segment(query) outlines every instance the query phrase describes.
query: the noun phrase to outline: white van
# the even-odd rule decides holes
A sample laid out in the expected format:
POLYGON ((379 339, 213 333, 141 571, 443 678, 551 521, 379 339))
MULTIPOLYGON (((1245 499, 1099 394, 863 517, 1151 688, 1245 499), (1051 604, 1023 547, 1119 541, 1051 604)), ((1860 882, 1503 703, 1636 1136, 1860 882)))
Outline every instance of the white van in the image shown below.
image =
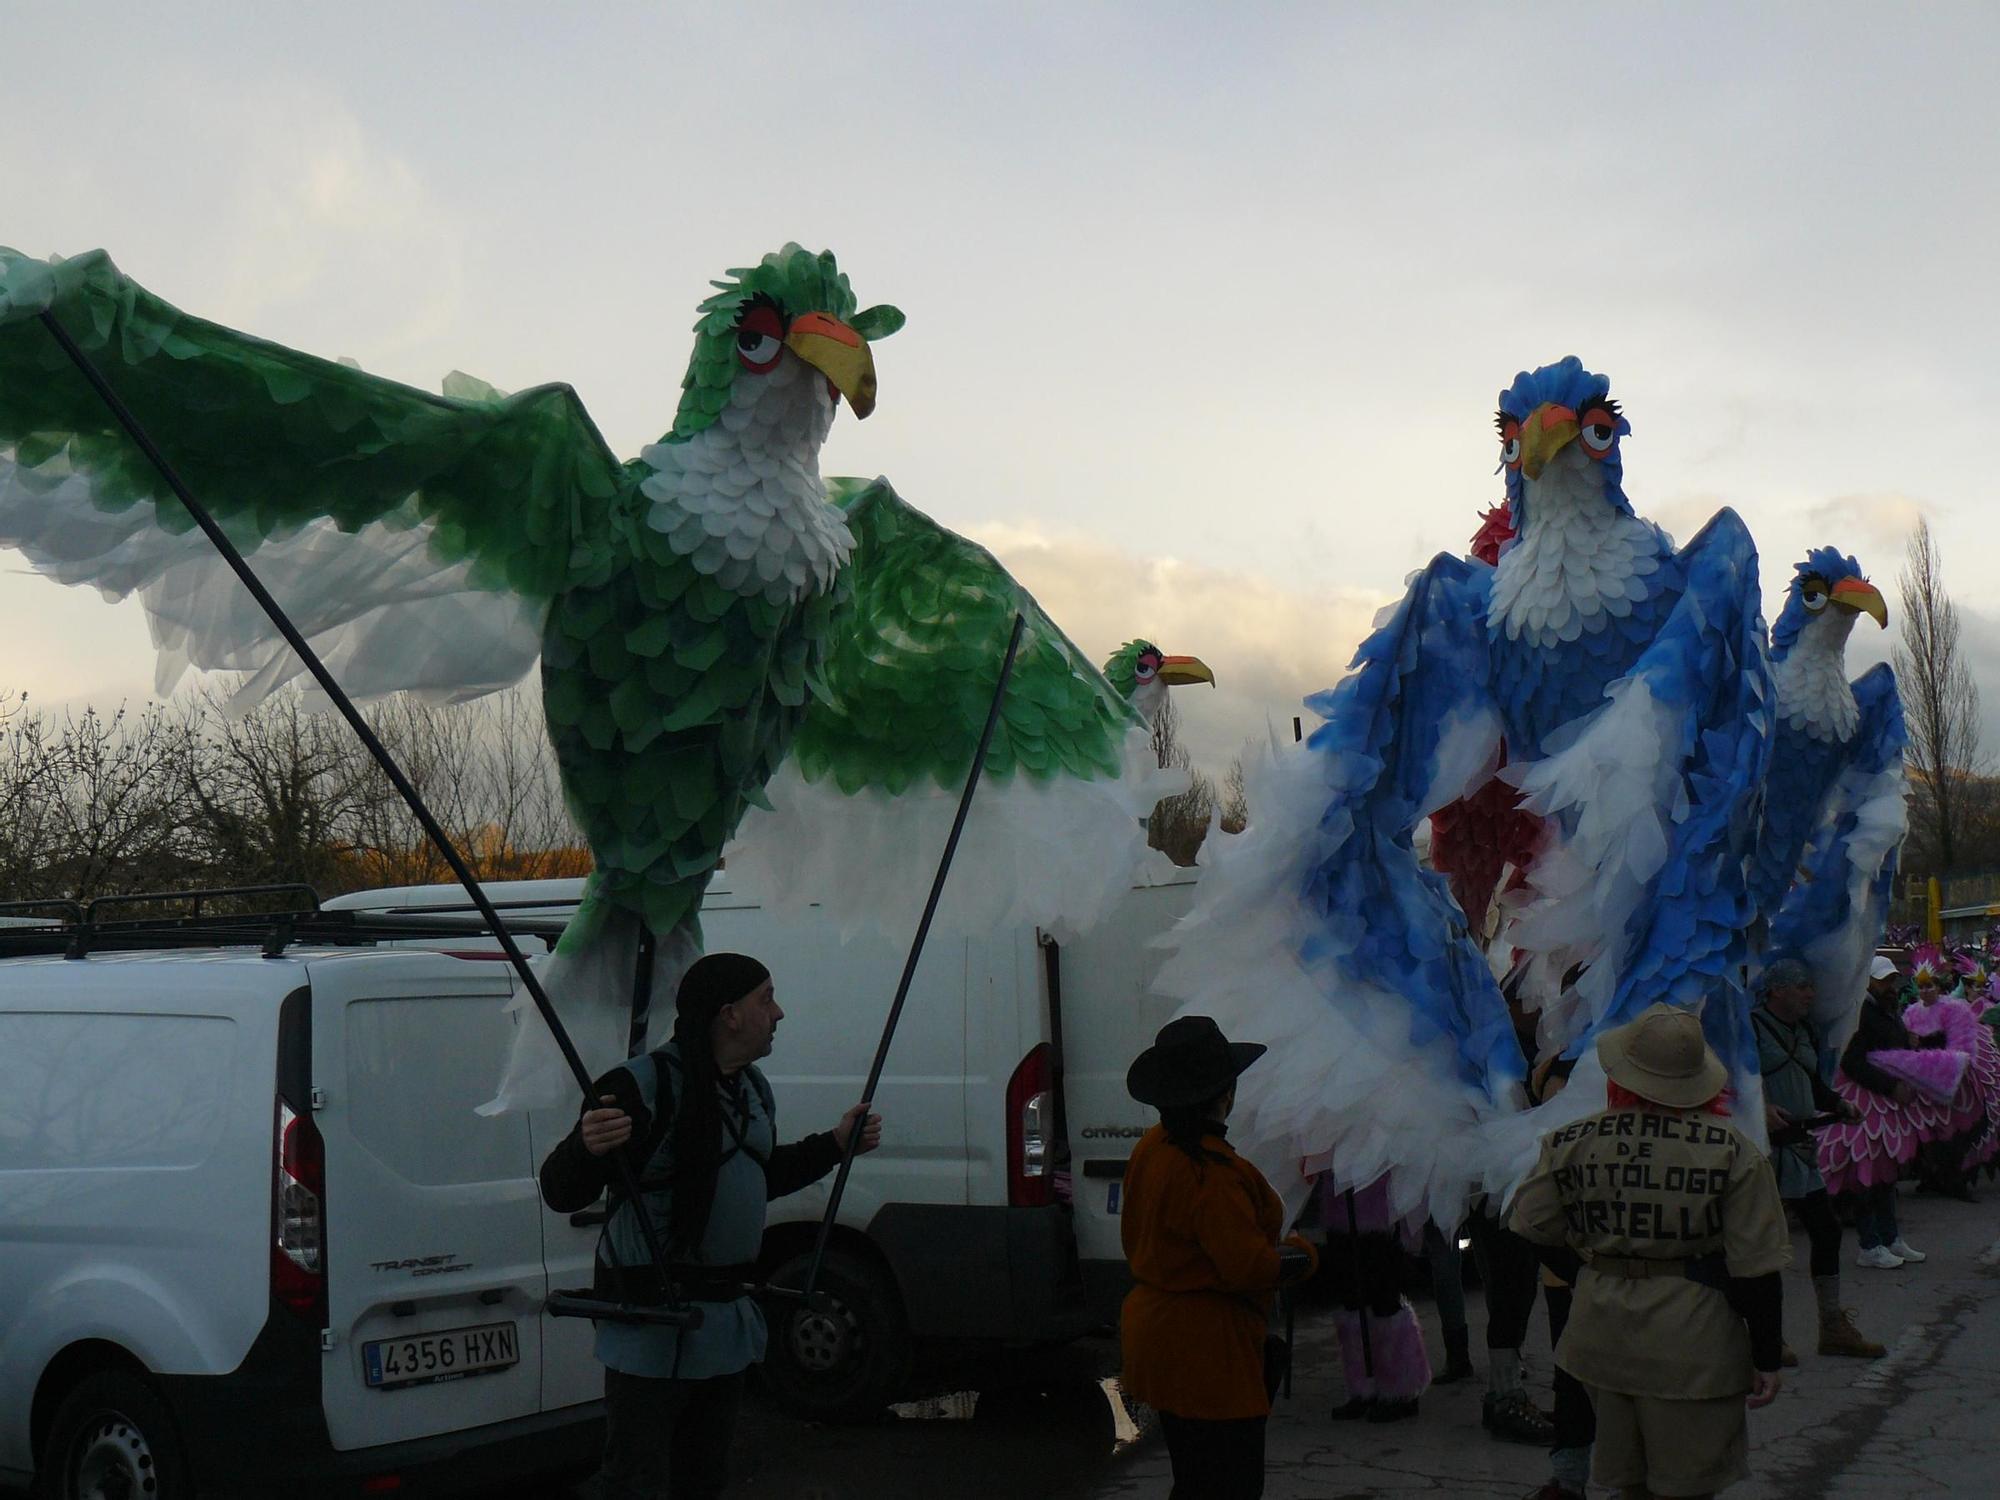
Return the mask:
MULTIPOLYGON (((322 910, 251 918, 13 926, 0 931, 0 1480, 40 1479, 51 1496, 128 1492, 168 1500, 203 1495, 445 1494, 594 1463, 601 1440, 601 1382, 588 1324, 544 1313, 551 1290, 588 1285, 601 1210, 556 1216, 539 1203, 534 1174, 575 1111, 479 1117, 511 1042, 513 977, 447 886, 346 897, 322 910)), ((1055 1343, 1112 1323, 1125 1281, 1115 1210, 1124 1160, 1148 1115, 1124 1094, 1124 1068, 1166 1015, 1148 988, 1159 958, 1145 945, 1187 907, 1190 880, 1138 888, 1088 936, 1061 940, 1025 927, 977 940, 933 936, 876 1100, 887 1121, 884 1147, 855 1167, 822 1283, 831 1297, 815 1312, 774 1301, 767 1383, 794 1406, 830 1416, 873 1410, 899 1393, 924 1340, 1055 1343)), ((899 946, 865 936, 844 944, 817 912, 778 918, 718 878, 703 909, 708 947, 752 951, 773 968, 787 1015, 770 1068, 785 1137, 827 1127, 858 1094, 904 956, 899 946)), ((764 1268, 779 1283, 799 1278, 825 1198, 826 1184, 774 1204, 764 1268)), ((553 938, 575 883, 493 887, 516 933, 553 938)))
MULTIPOLYGON (((1086 935, 1060 935, 1025 925, 975 939, 934 931, 925 947, 875 1101, 885 1120, 884 1143, 852 1171, 821 1280, 829 1300, 813 1311, 774 1299, 763 1383, 795 1410, 822 1417, 863 1416, 901 1393, 922 1345, 1053 1345, 1113 1325, 1129 1279, 1119 1239, 1118 1198, 1126 1157, 1154 1117, 1125 1093, 1125 1070, 1172 1011, 1150 988, 1163 956, 1151 945, 1190 905, 1196 872, 1177 869, 1126 893, 1086 935)), ((725 870, 710 884, 701 915, 706 948, 751 953, 771 968, 785 1017, 765 1070, 774 1086, 781 1139, 828 1128, 859 1095, 906 957, 905 946, 865 932, 844 941, 835 922, 818 911, 772 913, 725 870)), ((832 1177, 771 1206, 761 1264, 778 1286, 801 1283, 832 1177)), ((587 1288, 602 1211, 547 1217, 553 1285, 587 1288)), ((466 901, 455 885, 346 895, 330 903, 388 920, 414 920, 466 901)), ((493 898, 545 921, 573 910, 580 880, 497 884, 493 898)), ((547 1326, 550 1365, 580 1382, 595 1376, 588 1326, 566 1321, 547 1326)), ((569 1121, 535 1115, 538 1141, 569 1121)), ((654 1005, 670 1013, 672 995, 655 995, 654 1005)))

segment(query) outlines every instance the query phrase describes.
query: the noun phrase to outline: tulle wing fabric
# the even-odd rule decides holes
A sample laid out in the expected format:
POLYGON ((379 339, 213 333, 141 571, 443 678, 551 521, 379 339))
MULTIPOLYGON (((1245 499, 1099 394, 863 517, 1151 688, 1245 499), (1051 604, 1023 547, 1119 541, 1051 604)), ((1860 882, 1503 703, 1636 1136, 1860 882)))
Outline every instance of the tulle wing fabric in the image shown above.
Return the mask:
POLYGON ((1787 892, 1771 927, 1766 952, 1801 956, 1813 970, 1817 987, 1813 1023, 1829 1048, 1840 1048, 1852 1033, 1866 989, 1868 967, 1885 927, 1897 853, 1907 828, 1905 753, 1908 736, 1893 670, 1880 663, 1853 684, 1859 715, 1856 734, 1847 747, 1847 762, 1824 801, 1801 863, 1801 875, 1787 892))
POLYGON ((974 931, 1021 919, 1086 926, 1148 861, 1142 820, 1160 798, 1185 789, 1185 773, 1159 771, 1143 720, 991 554, 908 505, 885 480, 831 479, 828 498, 842 508, 855 543, 847 571, 852 598, 836 622, 823 673, 823 694, 809 706, 786 765, 764 789, 771 808, 748 814, 727 860, 764 898, 781 905, 814 902, 831 908, 849 929, 868 923, 906 937, 922 904, 986 718, 1017 610, 1028 624, 939 917, 946 925, 974 931))
POLYGON ((612 530, 603 523, 622 484, 622 471, 569 388, 550 385, 507 398, 469 381, 458 396, 433 395, 190 317, 132 282, 102 252, 46 263, 0 248, 0 541, 61 582, 92 584, 115 598, 138 592, 148 608, 167 683, 186 665, 249 672, 251 700, 299 670, 216 561, 185 510, 36 317, 47 310, 91 357, 202 502, 248 555, 317 647, 356 676, 349 689, 363 695, 408 686, 460 697, 517 679, 534 661, 540 608, 567 583, 608 569, 612 530))
POLYGON ((1160 985, 1189 1013, 1212 1015, 1229 1035, 1268 1044, 1268 1054, 1242 1076, 1230 1132, 1295 1209, 1308 1189, 1301 1163, 1345 1181, 1368 1183, 1388 1172, 1391 1205, 1398 1218, 1421 1208, 1454 1224, 1479 1174, 1464 1145, 1482 1119, 1515 1105, 1523 1065, 1504 1003, 1442 875, 1424 868, 1411 844, 1418 823, 1487 776, 1500 738, 1484 624, 1492 571, 1477 562, 1442 555, 1413 579, 1403 601, 1383 612, 1339 686, 1308 701, 1324 721, 1302 747, 1278 746, 1249 770, 1250 826, 1218 848, 1189 915, 1176 929, 1160 985))

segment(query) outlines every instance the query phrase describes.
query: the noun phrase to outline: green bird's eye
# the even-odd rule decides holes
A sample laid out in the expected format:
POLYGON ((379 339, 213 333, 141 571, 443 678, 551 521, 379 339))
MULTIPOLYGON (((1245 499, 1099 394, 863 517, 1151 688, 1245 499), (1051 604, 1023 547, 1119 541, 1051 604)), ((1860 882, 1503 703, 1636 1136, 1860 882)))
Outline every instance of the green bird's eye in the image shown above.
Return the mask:
POLYGON ((743 366, 754 373, 766 373, 775 367, 783 348, 783 325, 777 310, 767 305, 759 304, 751 307, 743 315, 735 334, 738 357, 743 366))

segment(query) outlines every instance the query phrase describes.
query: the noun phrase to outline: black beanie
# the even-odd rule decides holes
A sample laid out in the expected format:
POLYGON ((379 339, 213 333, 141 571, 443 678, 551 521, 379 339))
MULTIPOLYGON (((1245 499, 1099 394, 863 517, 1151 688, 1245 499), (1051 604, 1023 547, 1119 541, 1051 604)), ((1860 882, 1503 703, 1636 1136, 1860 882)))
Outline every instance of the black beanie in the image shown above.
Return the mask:
POLYGON ((737 953, 722 952, 703 955, 687 970, 679 986, 676 1003, 677 1018, 692 1021, 705 1027, 723 1006, 738 1001, 769 979, 769 969, 756 959, 737 953))

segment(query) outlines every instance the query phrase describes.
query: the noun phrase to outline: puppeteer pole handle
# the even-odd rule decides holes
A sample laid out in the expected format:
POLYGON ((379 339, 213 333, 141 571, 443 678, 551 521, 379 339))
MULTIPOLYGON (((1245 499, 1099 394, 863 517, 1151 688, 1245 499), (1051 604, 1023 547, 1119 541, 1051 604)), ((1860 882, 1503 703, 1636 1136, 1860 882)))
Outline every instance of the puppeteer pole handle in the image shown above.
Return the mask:
MULTIPOLYGON (((588 1105, 594 1104, 591 1078, 561 1020, 523 953, 455 844, 335 678, 211 514, 194 496, 179 474, 101 372, 49 310, 37 315, 60 347, 159 474, 346 721, 411 810, 487 924, 551 1032, 588 1105)), ((676 1302, 665 1245, 639 1195, 636 1175, 621 1151, 612 1155, 670 1302, 676 1302)), ((699 1321, 699 1311, 690 1309, 690 1324, 699 1321)))
MULTIPOLYGON (((959 801, 956 814, 866 1079, 861 1103, 871 1105, 941 895, 997 726, 1007 688, 1025 630, 1025 615, 1017 612, 978 744, 959 801)), ((814 1293, 831 1233, 852 1167, 856 1145, 866 1124, 865 1108, 842 1143, 842 1158, 818 1230, 802 1294, 809 1302, 814 1293)))

